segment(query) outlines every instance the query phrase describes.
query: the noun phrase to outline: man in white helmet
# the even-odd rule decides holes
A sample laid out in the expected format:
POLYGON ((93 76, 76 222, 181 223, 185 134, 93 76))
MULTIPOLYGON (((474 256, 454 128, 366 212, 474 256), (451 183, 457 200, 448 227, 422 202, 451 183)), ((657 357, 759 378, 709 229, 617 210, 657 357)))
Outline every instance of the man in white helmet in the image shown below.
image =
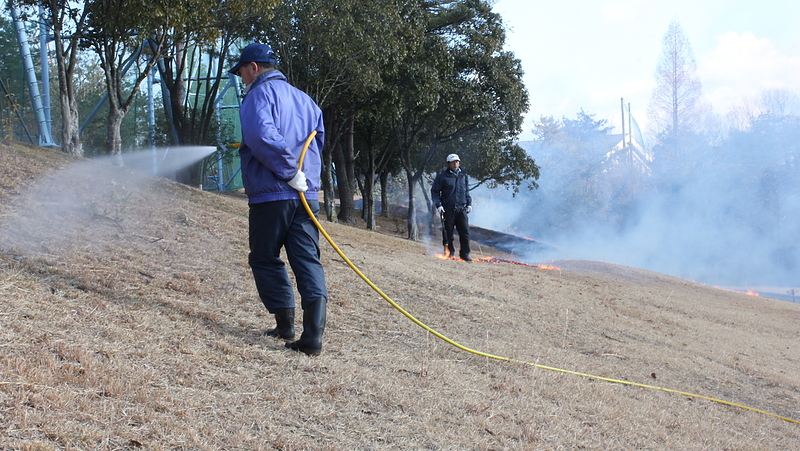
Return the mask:
POLYGON ((467 175, 460 165, 460 157, 456 154, 451 154, 446 157, 447 169, 438 174, 431 187, 432 201, 437 210, 444 218, 444 229, 443 245, 447 247, 449 258, 455 258, 454 239, 454 227, 458 232, 460 244, 459 257, 466 262, 471 262, 470 253, 468 216, 472 208, 467 175))

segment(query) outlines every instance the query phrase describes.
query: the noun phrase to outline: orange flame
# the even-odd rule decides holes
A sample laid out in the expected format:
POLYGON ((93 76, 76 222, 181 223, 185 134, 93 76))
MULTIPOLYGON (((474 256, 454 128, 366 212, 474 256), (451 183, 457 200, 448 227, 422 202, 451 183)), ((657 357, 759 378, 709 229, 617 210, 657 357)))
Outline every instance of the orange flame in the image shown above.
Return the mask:
POLYGON ((459 260, 459 258, 454 256, 452 257, 447 257, 446 255, 442 254, 435 254, 435 257, 445 260, 459 260))
POLYGON ((762 296, 757 292, 753 290, 741 291, 739 290, 726 288, 718 286, 714 286, 714 288, 715 288, 726 291, 738 293, 742 293, 747 295, 759 297, 762 296))

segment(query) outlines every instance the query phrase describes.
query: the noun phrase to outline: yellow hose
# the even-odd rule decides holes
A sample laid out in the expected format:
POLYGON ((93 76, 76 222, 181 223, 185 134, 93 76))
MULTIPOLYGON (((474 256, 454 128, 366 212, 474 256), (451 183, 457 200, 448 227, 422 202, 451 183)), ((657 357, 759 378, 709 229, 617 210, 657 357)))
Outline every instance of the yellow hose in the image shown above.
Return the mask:
MULTIPOLYGON (((521 364, 541 369, 585 377, 625 385, 658 390, 706 400, 730 406, 737 407, 773 417, 793 423, 800 424, 800 421, 743 405, 692 393, 661 387, 592 375, 538 364, 490 354, 475 350, 462 345, 443 335, 420 321, 396 303, 360 271, 341 250, 320 224, 310 207, 303 192, 299 192, 300 198, 308 214, 316 226, 337 253, 367 284, 392 306, 420 327, 451 345, 464 351, 491 359, 521 364)), ((317 132, 313 131, 306 140, 299 161, 298 167, 302 168, 305 155, 310 144, 317 132)))

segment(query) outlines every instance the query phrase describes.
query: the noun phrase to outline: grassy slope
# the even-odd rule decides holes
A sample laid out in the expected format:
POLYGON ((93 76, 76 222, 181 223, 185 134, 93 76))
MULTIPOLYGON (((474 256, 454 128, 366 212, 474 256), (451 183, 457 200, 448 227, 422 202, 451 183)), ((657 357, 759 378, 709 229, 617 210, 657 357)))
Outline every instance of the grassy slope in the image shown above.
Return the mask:
MULTIPOLYGON (((479 357, 451 347, 406 319, 364 284, 326 243, 321 251, 330 289, 329 323, 323 355, 313 359, 286 351, 280 341, 260 335, 272 322, 257 299, 246 260, 246 204, 241 198, 204 192, 91 162, 79 162, 53 151, 0 143, 0 346, 0 449, 36 450, 145 449, 162 450, 367 450, 400 449, 461 450, 661 449, 800 450, 800 426, 762 414, 678 394, 627 386, 479 357)), ((800 305, 720 290, 651 272, 594 262, 560 262, 561 271, 510 264, 467 263, 435 259, 422 243, 322 221, 339 246, 380 288, 423 322, 468 347, 529 362, 710 396, 800 420, 800 305)))

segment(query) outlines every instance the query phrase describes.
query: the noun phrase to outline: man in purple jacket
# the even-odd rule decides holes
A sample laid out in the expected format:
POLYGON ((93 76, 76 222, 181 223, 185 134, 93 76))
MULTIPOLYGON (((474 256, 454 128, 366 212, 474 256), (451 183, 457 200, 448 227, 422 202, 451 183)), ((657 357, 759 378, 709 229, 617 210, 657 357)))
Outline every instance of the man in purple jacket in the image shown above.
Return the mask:
POLYGON ((243 182, 249 201, 249 261, 260 298, 269 312, 275 315, 277 328, 267 330, 267 335, 293 341, 295 334, 294 324, 295 304, 293 291, 284 262, 280 257, 281 248, 285 249, 288 260, 296 279, 303 312, 303 331, 299 340, 285 343, 285 347, 311 355, 320 354, 322 347, 322 337, 326 321, 327 292, 323 267, 320 262, 319 233, 301 203, 299 192, 303 192, 315 215, 319 212, 318 193, 320 189, 321 155, 324 139, 322 111, 309 96, 289 84, 277 67, 277 60, 271 47, 265 44, 254 43, 244 47, 239 62, 228 71, 241 77, 246 86, 246 95, 240 109, 242 141, 239 149, 243 182), (317 132, 306 153, 302 170, 297 167, 304 143, 313 130, 317 132))

